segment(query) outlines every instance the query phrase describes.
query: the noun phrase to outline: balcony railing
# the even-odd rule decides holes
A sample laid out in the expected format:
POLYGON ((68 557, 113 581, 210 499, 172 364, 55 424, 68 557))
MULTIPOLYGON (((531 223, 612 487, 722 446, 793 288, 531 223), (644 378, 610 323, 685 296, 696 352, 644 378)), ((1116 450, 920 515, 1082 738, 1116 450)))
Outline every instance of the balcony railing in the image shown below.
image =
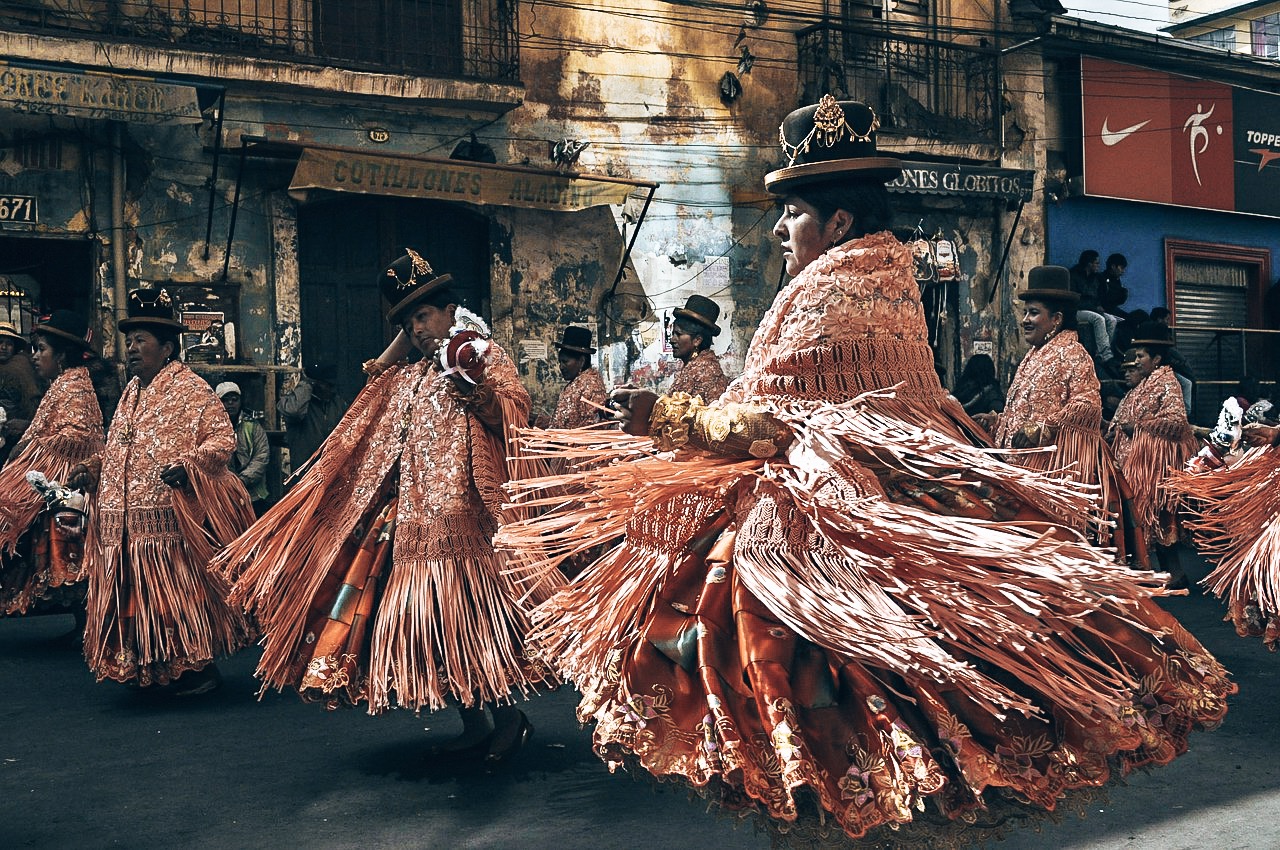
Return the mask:
POLYGON ((196 49, 249 58, 278 58, 296 62, 417 75, 518 83, 517 0, 70 0, 0 0, 0 25, 52 35, 80 35, 166 47, 196 49))
POLYGON ((998 78, 996 57, 990 50, 893 33, 877 25, 843 25, 828 23, 807 27, 798 33, 800 71, 805 103, 813 103, 826 92, 838 98, 858 99, 872 105, 881 119, 882 129, 949 141, 994 142, 998 137, 996 103, 998 78))

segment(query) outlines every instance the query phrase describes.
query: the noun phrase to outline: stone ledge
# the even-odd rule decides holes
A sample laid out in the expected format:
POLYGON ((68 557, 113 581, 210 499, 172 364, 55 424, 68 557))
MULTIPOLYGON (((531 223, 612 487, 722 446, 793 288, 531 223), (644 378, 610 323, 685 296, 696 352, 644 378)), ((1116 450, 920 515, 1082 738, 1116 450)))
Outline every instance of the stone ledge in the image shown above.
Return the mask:
POLYGON ((280 93, 307 94, 323 100, 363 97, 381 99, 389 105, 430 105, 503 114, 524 103, 524 89, 522 85, 378 73, 268 59, 223 56, 213 53, 7 31, 0 31, 0 55, 12 60, 71 66, 106 73, 152 75, 159 77, 209 81, 225 85, 241 84, 280 93))

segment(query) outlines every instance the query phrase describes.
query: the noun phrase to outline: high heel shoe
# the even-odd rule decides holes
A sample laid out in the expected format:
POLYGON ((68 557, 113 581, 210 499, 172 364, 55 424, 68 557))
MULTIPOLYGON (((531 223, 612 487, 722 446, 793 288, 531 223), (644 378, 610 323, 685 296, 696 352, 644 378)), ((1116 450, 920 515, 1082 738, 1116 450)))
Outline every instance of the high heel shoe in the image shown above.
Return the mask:
POLYGON ((518 711, 519 719, 514 732, 510 734, 501 734, 496 730, 491 739, 489 749, 485 757, 486 764, 494 765, 500 764, 509 760, 522 749, 534 732, 533 726, 527 717, 522 711, 518 711))

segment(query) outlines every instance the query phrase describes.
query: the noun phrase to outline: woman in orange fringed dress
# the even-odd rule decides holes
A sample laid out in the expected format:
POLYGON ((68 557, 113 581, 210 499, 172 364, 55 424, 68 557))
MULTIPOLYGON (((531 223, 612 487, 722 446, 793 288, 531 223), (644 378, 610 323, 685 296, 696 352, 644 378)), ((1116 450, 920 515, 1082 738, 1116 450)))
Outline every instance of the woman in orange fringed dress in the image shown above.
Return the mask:
POLYGON ((881 229, 890 217, 884 182, 899 172, 898 162, 874 154, 875 114, 863 104, 823 102, 788 116, 782 135, 793 164, 766 177, 767 188, 784 197, 778 233, 793 281, 778 295, 751 343, 743 375, 711 406, 689 397, 615 391, 615 402, 629 407, 628 434, 530 431, 525 445, 546 455, 617 460, 614 464, 512 485, 515 499, 547 513, 501 529, 500 544, 546 557, 525 563, 532 574, 614 535, 625 538, 537 612, 533 642, 583 693, 578 717, 595 723, 594 744, 601 758, 687 784, 734 812, 759 814, 768 828, 796 840, 956 845, 987 836, 997 825, 1057 808, 1069 792, 1101 786, 1140 766, 1168 763, 1185 749, 1190 731, 1218 723, 1235 688, 1218 662, 1151 598, 1162 593, 1157 575, 1121 568, 1051 517, 1089 509, 1080 487, 1004 462, 975 444, 977 427, 937 382, 910 251, 881 229))
POLYGON ((74 466, 100 454, 104 446, 103 416, 86 363, 94 357, 86 319, 70 311, 59 310, 34 328, 33 362, 39 375, 51 382, 26 431, 0 473, 0 548, 3 552, 3 564, 0 568, 0 611, 8 615, 23 614, 38 602, 56 602, 70 608, 83 628, 83 521, 59 525, 56 513, 26 479, 28 472, 40 472, 51 484, 64 484, 74 466))
POLYGON ((254 520, 249 494, 226 463, 235 449, 235 435, 222 405, 207 383, 178 360, 183 325, 174 319, 174 304, 165 289, 139 289, 129 294, 128 317, 120 322, 130 380, 121 396, 101 455, 75 467, 69 483, 93 492, 85 549, 85 565, 89 581, 84 649, 87 661, 99 680, 108 678, 137 687, 161 687, 177 697, 199 694, 218 688, 221 680, 214 659, 237 652, 251 640, 245 618, 223 601, 228 587, 207 570, 217 547, 236 537, 254 520))
POLYGON ((1228 605, 1228 616, 1241 637, 1262 637, 1265 645, 1274 652, 1280 644, 1280 427, 1259 423, 1245 424, 1241 439, 1250 448, 1242 457, 1227 467, 1207 472, 1176 471, 1165 484, 1178 495, 1186 517, 1185 524, 1194 533, 1198 550, 1217 564, 1202 583, 1228 605))
POLYGON ((1028 288, 1016 296, 1025 303, 1021 323, 1024 339, 1030 346, 1009 387, 1004 412, 981 414, 974 417, 992 432, 995 444, 1002 449, 1037 450, 1009 454, 1008 460, 1031 469, 1046 472, 1098 489, 1097 508, 1072 520, 1072 527, 1089 534, 1100 546, 1116 546, 1118 560, 1123 563, 1131 553, 1136 564, 1147 566, 1147 551, 1140 538, 1115 532, 1117 523, 1125 521, 1125 487, 1101 432, 1102 410, 1100 387, 1091 356, 1077 339, 1075 315, 1079 295, 1069 289, 1070 271, 1058 266, 1033 267, 1028 277, 1028 288))
POLYGON ((381 289, 391 307, 387 318, 403 330, 383 355, 364 364, 370 380, 288 495, 218 557, 217 566, 236 581, 231 598, 254 616, 262 629, 264 650, 258 670, 264 688, 296 688, 303 697, 334 707, 364 703, 372 715, 394 707, 434 711, 456 704, 462 714, 463 733, 436 752, 502 762, 520 749, 533 731, 526 716, 513 705, 513 698, 555 683, 546 667, 525 654, 524 642, 532 606, 548 597, 562 582, 553 579, 525 591, 506 574, 506 560, 493 549, 492 536, 503 513, 502 486, 508 478, 508 431, 527 422, 531 402, 508 355, 482 334, 483 324, 459 309, 447 274, 437 276, 423 257, 411 251, 380 275, 381 289), (467 338, 475 339, 471 369, 445 368, 437 354, 455 359, 467 338), (425 356, 414 364, 404 360, 411 345, 425 356))
POLYGON ((1187 587, 1187 579, 1180 567, 1174 546, 1178 542, 1177 509, 1170 490, 1162 485, 1169 474, 1183 466, 1198 450, 1199 444, 1188 421, 1181 388, 1172 369, 1163 362, 1171 342, 1150 333, 1134 342, 1138 383, 1126 393, 1112 418, 1108 433, 1116 461, 1131 491, 1138 531, 1148 548, 1158 552, 1162 568, 1171 574, 1170 586, 1178 589, 1187 587))

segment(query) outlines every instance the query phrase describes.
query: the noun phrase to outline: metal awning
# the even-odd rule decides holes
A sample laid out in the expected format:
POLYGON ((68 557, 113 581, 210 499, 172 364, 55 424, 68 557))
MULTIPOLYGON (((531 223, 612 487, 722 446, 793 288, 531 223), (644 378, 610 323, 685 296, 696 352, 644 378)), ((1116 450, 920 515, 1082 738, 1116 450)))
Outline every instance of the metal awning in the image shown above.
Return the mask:
POLYGON ((603 205, 622 205, 635 190, 656 190, 658 183, 586 173, 566 172, 399 153, 386 153, 353 148, 301 145, 299 159, 288 193, 301 203, 310 200, 316 192, 343 192, 558 211, 577 211, 603 205))
POLYGON ((0 61, 0 107, 25 113, 154 124, 199 124, 203 121, 196 86, 157 80, 158 79, 0 61))
POLYGON ((643 206, 623 253, 613 285, 614 290, 621 279, 645 216, 660 183, 576 172, 565 172, 401 153, 382 153, 356 148, 298 143, 245 135, 240 137, 240 159, 222 276, 226 278, 247 155, 299 159, 289 187, 289 195, 301 203, 331 192, 341 192, 559 211, 578 211, 604 205, 623 205, 634 192, 644 196, 643 206))

